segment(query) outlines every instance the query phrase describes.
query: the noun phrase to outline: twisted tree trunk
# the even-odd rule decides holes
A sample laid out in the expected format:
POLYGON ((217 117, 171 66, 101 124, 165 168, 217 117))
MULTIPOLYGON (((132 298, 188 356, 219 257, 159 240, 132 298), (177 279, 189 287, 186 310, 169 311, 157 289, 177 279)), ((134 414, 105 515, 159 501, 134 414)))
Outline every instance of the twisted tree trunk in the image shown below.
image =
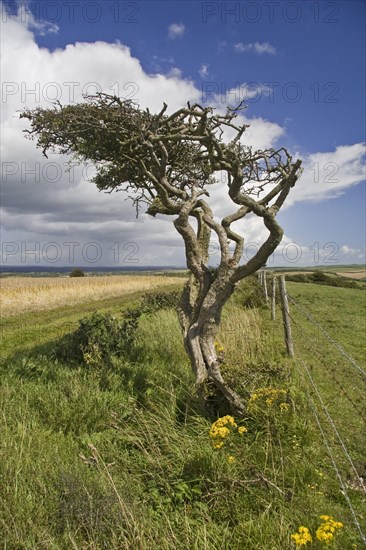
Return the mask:
POLYGON ((210 281, 210 272, 206 273, 201 284, 192 276, 185 286, 178 309, 178 315, 183 332, 185 349, 190 360, 192 369, 195 377, 198 394, 207 413, 214 416, 217 411, 218 403, 223 397, 234 415, 242 417, 245 413, 245 407, 242 399, 224 380, 221 374, 221 361, 217 354, 215 346, 221 318, 222 309, 234 290, 234 285, 231 281, 231 271, 224 274, 220 274, 214 281, 210 281))

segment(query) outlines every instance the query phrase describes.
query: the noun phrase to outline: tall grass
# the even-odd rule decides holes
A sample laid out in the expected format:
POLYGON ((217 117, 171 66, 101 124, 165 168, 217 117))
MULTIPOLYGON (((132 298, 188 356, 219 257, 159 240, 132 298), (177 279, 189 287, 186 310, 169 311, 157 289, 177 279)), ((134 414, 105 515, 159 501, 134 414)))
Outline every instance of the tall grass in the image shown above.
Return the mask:
POLYGON ((177 277, 133 275, 109 276, 77 278, 63 277, 58 278, 44 277, 10 277, 0 279, 1 302, 0 317, 7 317, 35 311, 46 310, 93 301, 120 296, 138 291, 145 291, 164 286, 170 281, 177 283, 185 281, 184 277, 177 277))
MULTIPOLYGON (((141 318, 133 346, 126 354, 97 369, 57 360, 50 354, 33 354, 4 362, 1 368, 0 415, 2 426, 0 470, 2 487, 0 509, 0 536, 5 548, 48 549, 178 549, 283 550, 294 548, 289 536, 301 525, 307 525, 314 532, 319 523, 319 514, 330 514, 345 525, 332 545, 333 549, 351 549, 359 540, 330 462, 313 421, 305 389, 300 386, 292 361, 285 357, 280 324, 273 328, 264 309, 243 310, 234 299, 225 310, 219 340, 224 348, 223 369, 225 375, 247 399, 258 389, 268 387, 285 390, 280 400, 289 406, 282 409, 277 401, 270 406, 259 397, 243 423, 249 430, 244 436, 231 436, 221 449, 214 448, 209 437, 211 421, 197 414, 194 382, 182 344, 179 326, 174 311, 163 310, 141 318)), ((362 510, 362 493, 354 490, 353 497, 362 510)), ((325 547, 315 541, 313 548, 325 547)))

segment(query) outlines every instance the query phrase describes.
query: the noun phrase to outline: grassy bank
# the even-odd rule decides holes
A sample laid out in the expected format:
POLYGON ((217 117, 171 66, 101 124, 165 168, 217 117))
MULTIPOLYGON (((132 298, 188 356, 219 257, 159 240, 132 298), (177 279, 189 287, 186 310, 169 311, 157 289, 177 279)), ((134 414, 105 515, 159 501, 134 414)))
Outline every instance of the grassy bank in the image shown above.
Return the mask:
MULTIPOLYGON (((335 355, 293 308, 296 359, 290 361, 285 354, 281 321, 271 322, 267 308, 243 309, 247 289, 234 296, 224 313, 219 343, 224 355, 224 374, 248 400, 248 417, 237 425, 243 432, 232 426, 220 449, 210 435, 211 421, 198 414, 193 381, 183 348, 175 311, 168 309, 142 314, 128 350, 104 364, 97 357, 78 360, 58 358, 51 345, 11 357, 18 336, 14 328, 3 337, 8 355, 1 368, 0 414, 2 418, 0 536, 5 548, 48 549, 225 549, 294 549, 291 536, 302 525, 309 528, 313 536, 312 548, 329 547, 314 536, 322 521, 319 516, 326 513, 345 525, 338 529, 331 548, 361 548, 360 538, 314 417, 314 405, 321 419, 336 462, 361 522, 365 517, 364 495, 330 431, 302 364, 308 364, 317 387, 335 420, 358 470, 363 467, 363 419, 327 372, 334 371, 356 406, 362 408, 361 380, 348 367, 345 358, 335 355)), ((307 308, 362 365, 364 360, 361 341, 360 291, 294 283, 287 285, 293 298, 307 308)), ((27 325, 38 323, 42 328, 42 344, 61 336, 68 323, 91 311, 92 303, 46 312, 31 313, 21 319, 27 325)), ((118 312, 122 303, 101 301, 100 310, 118 312)), ((138 302, 138 295, 131 295, 130 307, 138 302)))
POLYGON ((66 333, 76 329, 79 319, 84 315, 90 314, 94 311, 118 313, 134 304, 148 291, 152 292, 162 287, 170 290, 182 288, 184 278, 173 276, 153 276, 147 277, 143 275, 133 277, 124 275, 117 276, 74 279, 32 278, 11 278, 0 281, 1 299, 0 342, 2 359, 14 354, 28 350, 59 338, 66 333), (30 303, 27 304, 27 296, 31 296, 30 303), (108 281, 111 281, 111 288, 108 287, 108 281), (78 294, 78 288, 83 290, 78 294))

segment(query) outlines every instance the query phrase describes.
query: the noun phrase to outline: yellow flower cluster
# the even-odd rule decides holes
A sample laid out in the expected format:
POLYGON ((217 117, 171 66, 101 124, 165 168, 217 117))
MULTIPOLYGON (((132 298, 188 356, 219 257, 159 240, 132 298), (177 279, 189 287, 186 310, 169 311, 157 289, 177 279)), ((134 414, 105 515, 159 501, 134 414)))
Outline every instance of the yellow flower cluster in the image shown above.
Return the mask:
MULTIPOLYGON (((322 523, 316 532, 316 538, 320 541, 328 544, 333 541, 336 530, 343 527, 342 523, 334 520, 331 516, 325 515, 321 515, 320 518, 322 521, 322 523)), ((308 542, 312 544, 312 536, 308 528, 303 526, 300 526, 297 533, 291 534, 291 538, 296 546, 305 546, 308 542)))
POLYGON ((328 544, 334 539, 334 534, 337 529, 341 529, 343 526, 342 522, 335 521, 331 516, 323 515, 319 517, 323 522, 317 530, 316 535, 317 539, 328 544))
POLYGON ((293 542, 294 542, 296 546, 305 546, 308 542, 312 543, 312 537, 310 532, 308 528, 304 526, 300 526, 297 533, 291 534, 291 538, 293 542))
POLYGON ((290 405, 284 401, 287 396, 287 391, 283 389, 278 389, 270 387, 259 389, 253 392, 250 398, 248 405, 248 410, 249 412, 254 410, 258 407, 256 401, 265 402, 268 408, 272 407, 272 405, 279 403, 279 407, 282 412, 289 411, 290 405))
POLYGON ((215 351, 218 353, 222 353, 224 352, 224 348, 218 341, 214 343, 215 351))
POLYGON ((213 423, 210 429, 209 435, 213 442, 214 447, 218 449, 224 445, 224 441, 230 434, 232 429, 236 429, 239 434, 242 435, 247 432, 247 428, 243 426, 238 427, 233 417, 229 415, 220 418, 213 423))

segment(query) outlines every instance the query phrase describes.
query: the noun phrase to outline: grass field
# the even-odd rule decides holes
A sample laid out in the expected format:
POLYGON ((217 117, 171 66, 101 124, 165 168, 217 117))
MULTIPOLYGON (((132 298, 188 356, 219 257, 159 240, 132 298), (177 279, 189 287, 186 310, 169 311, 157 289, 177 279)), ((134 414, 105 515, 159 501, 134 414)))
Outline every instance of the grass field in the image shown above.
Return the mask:
POLYGON ((280 272, 283 274, 307 274, 317 272, 323 272, 329 275, 330 274, 356 280, 366 280, 366 269, 365 265, 357 265, 359 264, 352 265, 348 265, 329 264, 325 265, 315 265, 307 267, 300 268, 292 267, 291 269, 285 268, 273 268, 268 271, 280 272))
MULTIPOLYGON (((96 302, 84 288, 77 303, 60 298, 60 307, 36 310, 37 300, 26 314, 17 312, 3 319, 0 407, 1 426, 0 455, 0 539, 5 549, 111 549, 284 550, 296 547, 291 537, 301 525, 309 528, 314 540, 309 548, 362 549, 362 542, 349 502, 363 531, 366 517, 365 492, 361 482, 366 476, 364 437, 365 428, 364 377, 303 312, 302 308, 365 370, 364 325, 365 291, 289 282, 288 293, 301 308, 291 305, 296 356, 291 360, 286 356, 279 307, 276 322, 271 321, 268 308, 244 309, 242 305, 247 289, 241 289, 225 309, 219 339, 225 354, 223 369, 226 378, 248 399, 248 417, 238 424, 249 430, 241 437, 234 428, 222 448, 214 448, 209 436, 211 422, 198 414, 193 382, 174 310, 166 309, 142 315, 128 349, 104 363, 97 354, 75 360, 71 347, 61 360, 55 351, 62 336, 76 328, 78 319, 96 310, 120 315, 121 310, 137 305, 146 288, 132 286, 133 290, 107 296, 108 290, 96 302), (324 513, 343 523, 329 546, 315 537, 324 513), (326 414, 330 414, 351 460, 350 464, 326 414)), ((165 277, 158 289, 177 289, 183 282, 165 277)))
MULTIPOLYGON (((0 313, 1 317, 15 316, 33 311, 47 310, 94 301, 95 302, 111 298, 117 298, 129 293, 152 290, 167 283, 167 277, 160 276, 128 275, 118 275, 114 276, 106 276, 81 278, 59 277, 35 277, 31 278, 17 277, 0 278, 1 304, 0 313)), ((177 283, 182 282, 185 278, 171 277, 177 283)))

